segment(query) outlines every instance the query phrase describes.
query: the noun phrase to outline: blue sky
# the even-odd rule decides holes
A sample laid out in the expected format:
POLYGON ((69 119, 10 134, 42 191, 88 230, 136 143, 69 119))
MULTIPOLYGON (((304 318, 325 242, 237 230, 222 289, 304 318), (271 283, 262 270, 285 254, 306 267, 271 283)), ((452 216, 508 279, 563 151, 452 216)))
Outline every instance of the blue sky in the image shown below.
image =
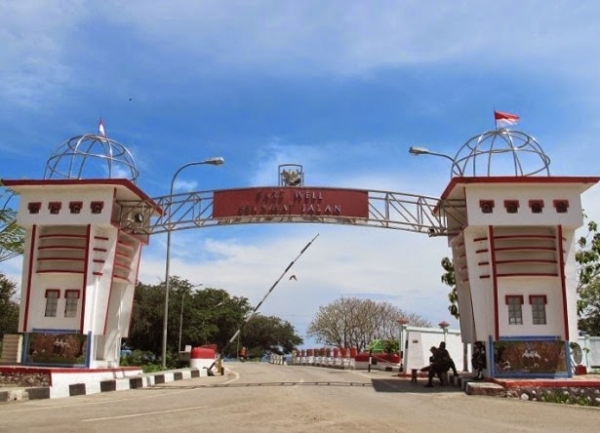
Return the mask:
MULTIPOLYGON (((24 0, 0 3, 0 178, 43 178, 46 161, 67 138, 97 131, 98 118, 103 117, 108 136, 129 148, 141 173, 137 184, 151 197, 167 194, 172 174, 183 164, 221 155, 227 160, 223 167, 194 166, 179 175, 176 191, 277 185, 277 165, 284 163, 302 164, 307 186, 341 186, 439 196, 449 180, 450 166, 444 158, 410 156, 406 150, 414 144, 453 155, 466 140, 494 127, 493 109, 520 114, 518 129, 535 137, 552 160, 552 175, 597 175, 600 149, 596 142, 600 126, 600 28, 600 3, 563 1, 337 1, 74 1, 45 2, 24 0)), ((388 301, 437 323, 444 319, 457 326, 447 313, 446 288, 440 282, 440 259, 450 254, 444 239, 390 230, 331 226, 285 224, 222 227, 173 233, 171 274, 259 301, 283 270, 317 232, 320 237, 292 269, 298 281, 283 280, 264 304, 262 313, 278 315, 292 322, 301 335, 319 307, 344 295, 388 301)), ((165 235, 156 235, 144 253, 140 280, 151 285, 164 277, 165 235)), ((590 218, 600 220, 600 192, 597 186, 584 195, 584 207, 590 218)), ((19 259, 2 264, 1 270, 20 280, 19 259)))

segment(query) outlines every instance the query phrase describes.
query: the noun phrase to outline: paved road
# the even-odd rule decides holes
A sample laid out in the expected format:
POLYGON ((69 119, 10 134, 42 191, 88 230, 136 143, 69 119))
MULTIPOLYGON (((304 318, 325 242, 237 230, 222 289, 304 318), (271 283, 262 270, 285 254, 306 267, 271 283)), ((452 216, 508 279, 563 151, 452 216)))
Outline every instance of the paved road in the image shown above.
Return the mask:
POLYGON ((228 363, 226 376, 207 377, 173 382, 157 387, 60 399, 18 402, 0 405, 0 432, 142 432, 149 431, 216 432, 220 431, 269 432, 353 432, 374 431, 397 432, 544 432, 600 432, 600 409, 530 402, 492 397, 467 396, 457 388, 425 388, 394 377, 392 373, 336 370, 313 367, 279 366, 262 363, 228 363))

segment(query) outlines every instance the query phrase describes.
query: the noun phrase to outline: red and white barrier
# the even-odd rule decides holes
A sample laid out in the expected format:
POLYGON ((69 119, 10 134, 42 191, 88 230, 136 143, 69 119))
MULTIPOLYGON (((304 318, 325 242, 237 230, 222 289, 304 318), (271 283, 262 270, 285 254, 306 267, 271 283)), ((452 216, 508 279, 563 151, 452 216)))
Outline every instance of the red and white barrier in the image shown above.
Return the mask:
POLYGON ((211 348, 201 347, 192 348, 190 355, 190 367, 193 369, 197 369, 210 368, 214 362, 216 358, 216 354, 215 350, 211 348))

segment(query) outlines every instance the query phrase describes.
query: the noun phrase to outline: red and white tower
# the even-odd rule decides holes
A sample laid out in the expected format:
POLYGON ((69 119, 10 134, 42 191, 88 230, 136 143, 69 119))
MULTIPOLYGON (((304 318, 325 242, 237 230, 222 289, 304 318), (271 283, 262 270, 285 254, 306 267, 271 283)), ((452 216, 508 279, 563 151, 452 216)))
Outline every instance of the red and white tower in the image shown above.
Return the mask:
POLYGON ((19 330, 23 334, 21 363, 26 365, 79 366, 98 368, 119 366, 121 339, 127 337, 142 248, 148 241, 148 236, 143 234, 151 217, 160 215, 161 211, 135 183, 137 172, 130 154, 122 145, 101 135, 87 134, 65 142, 48 161, 45 180, 2 180, 4 185, 20 195, 17 223, 26 230, 23 260, 19 330), (105 174, 108 178, 83 178, 87 171, 105 174), (102 166, 86 167, 95 162, 102 166))
POLYGON ((486 375, 497 377, 571 377, 569 341, 577 340, 577 275, 575 265, 575 230, 583 224, 582 193, 599 181, 600 177, 584 176, 551 176, 549 172, 550 161, 533 138, 518 131, 501 129, 487 132, 468 141, 459 151, 453 161, 453 177, 441 197, 439 209, 446 217, 457 285, 462 340, 469 343, 484 342, 487 353, 486 375), (473 176, 466 176, 466 170, 472 170, 473 176), (512 175, 504 175, 512 169, 512 175))

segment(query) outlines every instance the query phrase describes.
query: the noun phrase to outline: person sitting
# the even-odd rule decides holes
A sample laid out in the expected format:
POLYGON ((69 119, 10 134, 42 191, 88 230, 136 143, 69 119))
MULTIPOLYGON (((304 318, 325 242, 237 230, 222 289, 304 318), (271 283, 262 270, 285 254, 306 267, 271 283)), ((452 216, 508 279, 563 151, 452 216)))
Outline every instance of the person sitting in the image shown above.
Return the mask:
POLYGON ((458 376, 458 373, 454 362, 446 348, 446 344, 443 340, 439 345, 438 350, 441 359, 443 359, 445 363, 447 363, 449 367, 453 372, 453 376, 458 376))
POLYGON ((428 381, 425 387, 433 387, 433 379, 436 375, 439 378, 441 383, 443 383, 442 375, 447 372, 450 368, 449 364, 445 355, 438 347, 432 346, 430 349, 432 356, 429 358, 430 362, 429 366, 422 368, 421 371, 428 371, 428 381))
POLYGON ((437 347, 433 346, 430 349, 431 355, 429 358, 429 364, 426 366, 420 369, 421 372, 426 372, 430 371, 434 361, 436 352, 437 352, 437 347))

